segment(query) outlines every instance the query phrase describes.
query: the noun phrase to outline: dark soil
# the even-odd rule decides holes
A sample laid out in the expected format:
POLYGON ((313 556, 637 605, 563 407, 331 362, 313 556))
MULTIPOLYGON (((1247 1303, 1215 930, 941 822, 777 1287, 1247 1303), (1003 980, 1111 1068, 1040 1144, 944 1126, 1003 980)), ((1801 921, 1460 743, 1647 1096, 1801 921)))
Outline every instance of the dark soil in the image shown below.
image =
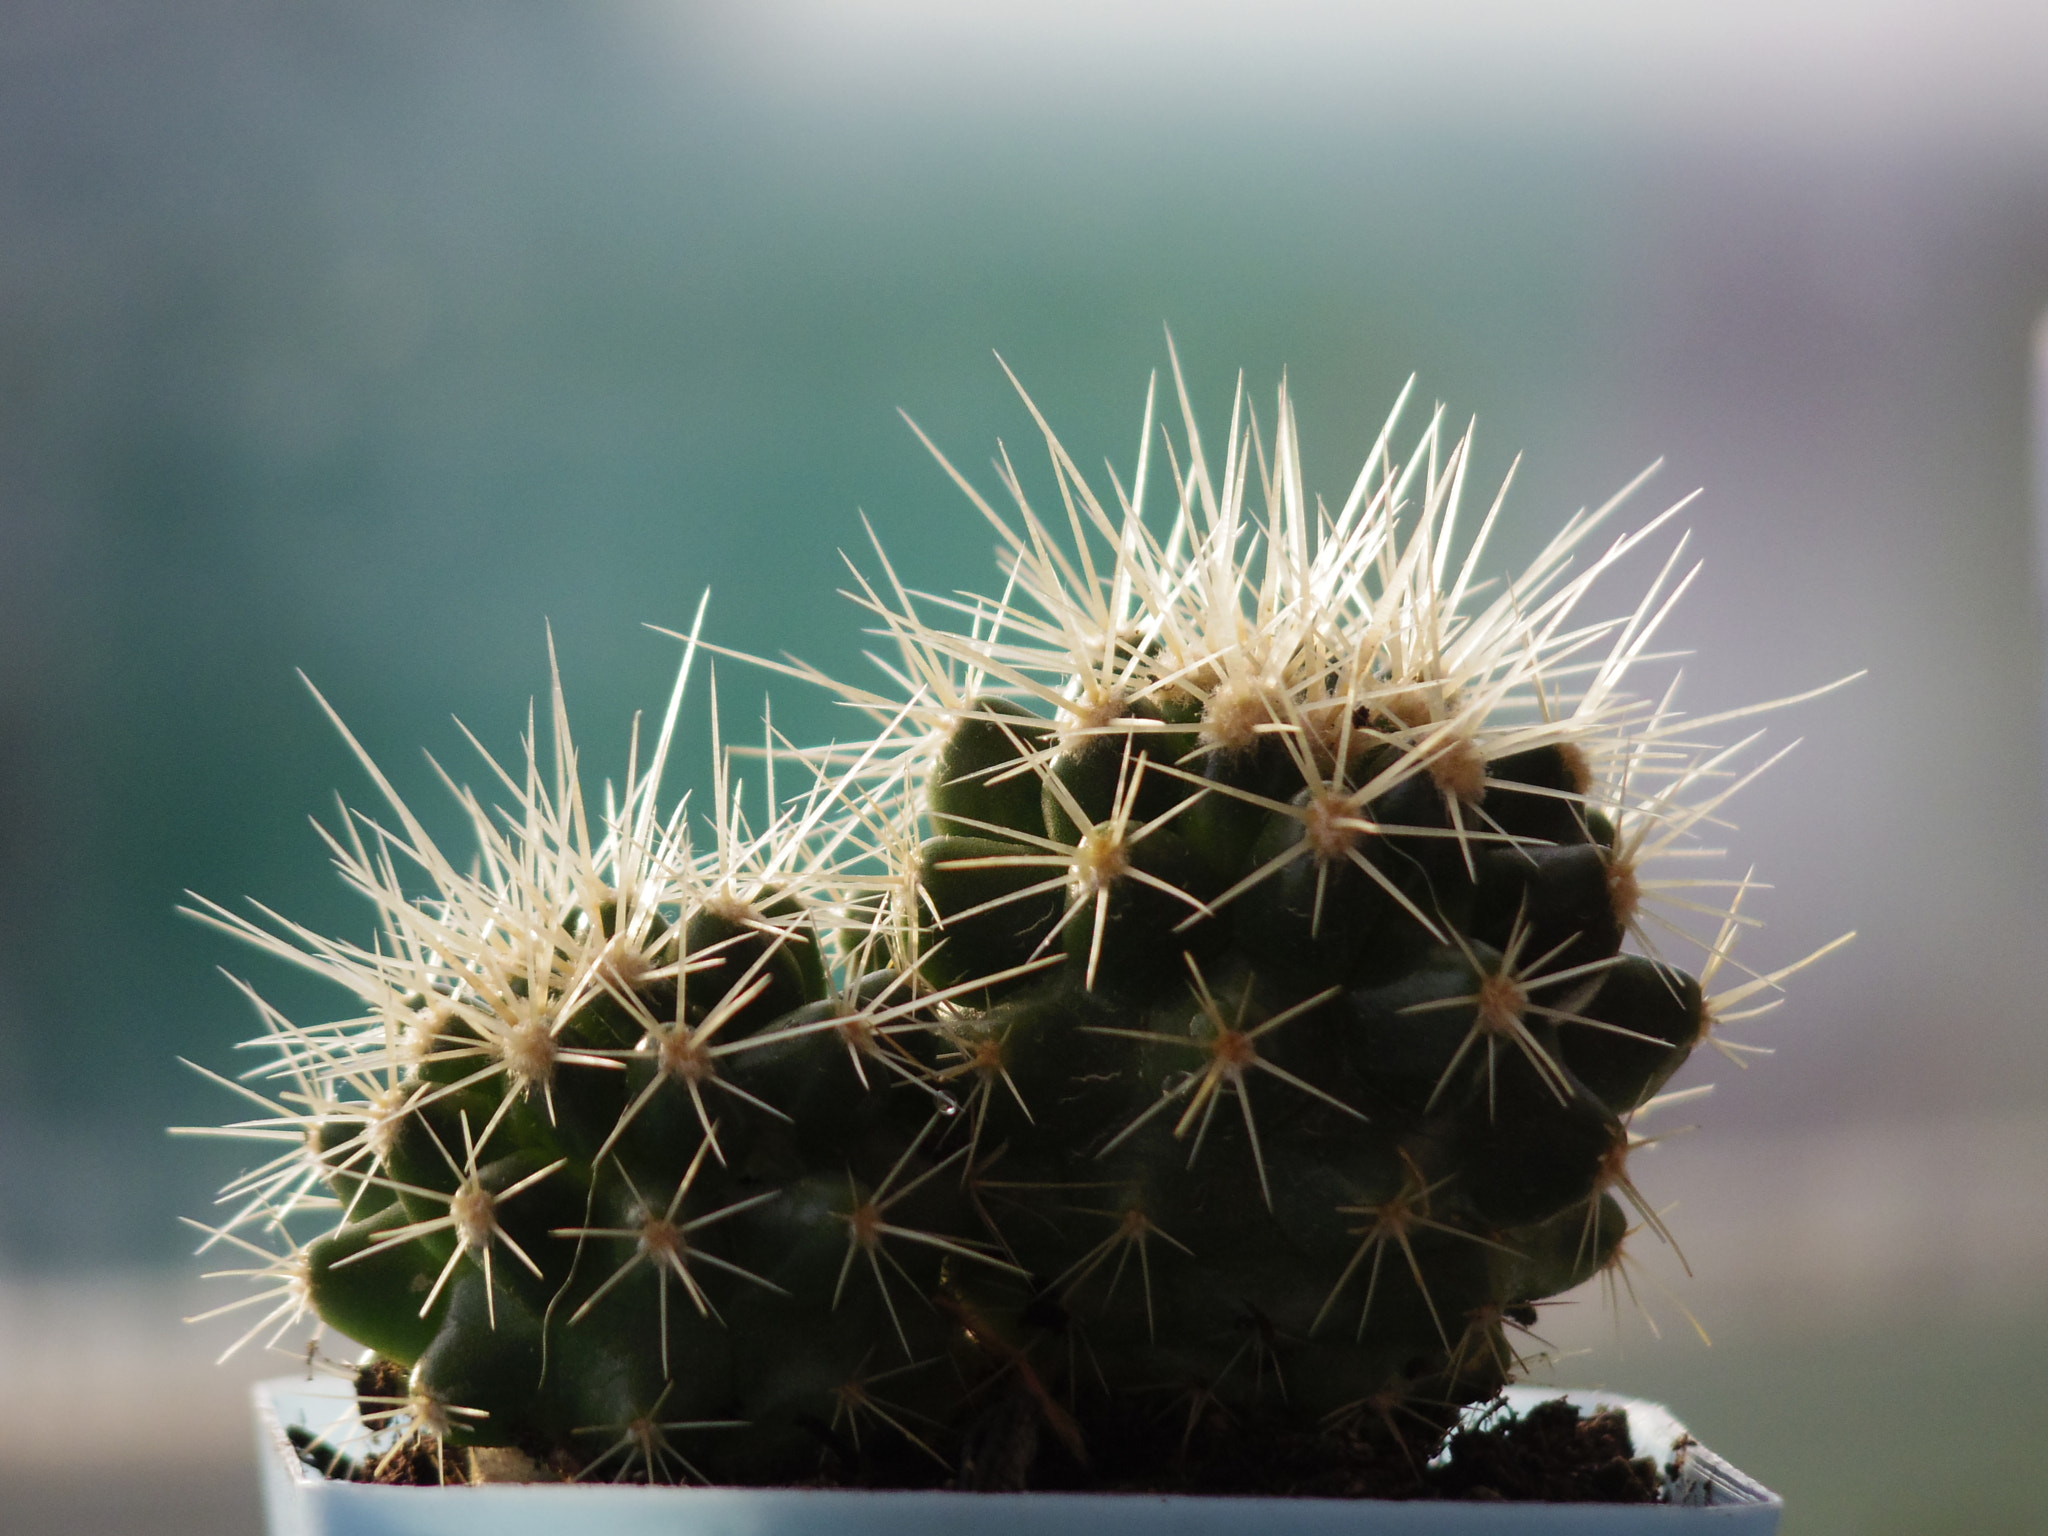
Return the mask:
POLYGON ((316 1440, 308 1431, 296 1426, 287 1426, 286 1434, 303 1462, 336 1480, 408 1486, 435 1486, 467 1482, 466 1462, 459 1451, 441 1449, 426 1435, 408 1435, 394 1448, 365 1462, 316 1440))
MULTIPOLYGON (((1429 1436, 1415 1436, 1412 1448, 1376 1420, 1340 1430, 1275 1411, 1260 1415, 1161 1416, 1155 1409, 1091 1415, 1086 1427, 1086 1464, 1050 1433, 970 1440, 954 1485, 990 1489, 1254 1496, 1558 1502, 1655 1502, 1664 1478, 1649 1457, 1633 1457, 1625 1412, 1609 1410, 1584 1419, 1577 1407, 1561 1399, 1539 1405, 1518 1418, 1497 1412, 1482 1424, 1452 1432, 1442 1460, 1430 1455, 1429 1436)), ((1021 1412, 1011 1422, 1036 1428, 1021 1412)), ((995 1428, 986 1417, 977 1428, 995 1428)))
MULTIPOLYGON (((302 1461, 332 1479, 406 1486, 437 1486, 466 1481, 466 1459, 461 1452, 447 1449, 430 1436, 415 1432, 402 1437, 396 1445, 373 1457, 362 1460, 316 1439, 302 1427, 288 1426, 285 1433, 302 1461)), ((354 1384, 360 1411, 370 1425, 381 1424, 394 1407, 406 1401, 408 1389, 405 1371, 390 1362, 374 1358, 359 1369, 354 1384)))
MULTIPOLYGON (((1546 1402, 1515 1418, 1499 1410, 1450 1435, 1443 1458, 1432 1457, 1423 1436, 1416 1453, 1378 1422, 1335 1429, 1276 1410, 1234 1415, 1185 1405, 1162 1415, 1158 1403, 1104 1405, 1082 1424, 1053 1422, 1022 1394, 992 1404, 970 1429, 958 1467, 946 1478, 929 1462, 856 1451, 818 1424, 823 1453, 811 1487, 850 1488, 954 1487, 967 1489, 1432 1500, 1641 1503, 1658 1501, 1663 1479, 1653 1459, 1632 1455, 1625 1412, 1609 1410, 1587 1417, 1563 1399, 1546 1402)), ((379 1457, 361 1462, 307 1442, 301 1431, 292 1438, 303 1459, 331 1477, 386 1483, 433 1485, 466 1480, 467 1458, 416 1433, 379 1457)), ((389 1401, 391 1382, 365 1379, 357 1384, 368 1411, 389 1401)))
POLYGON ((1498 1428, 1462 1430, 1451 1437, 1449 1464, 1429 1471, 1430 1497, 1470 1500, 1578 1501, 1620 1503, 1655 1502, 1664 1481, 1653 1458, 1633 1456, 1625 1411, 1605 1410, 1583 1419, 1575 1406, 1561 1399, 1537 1405, 1519 1418, 1505 1420, 1498 1428))

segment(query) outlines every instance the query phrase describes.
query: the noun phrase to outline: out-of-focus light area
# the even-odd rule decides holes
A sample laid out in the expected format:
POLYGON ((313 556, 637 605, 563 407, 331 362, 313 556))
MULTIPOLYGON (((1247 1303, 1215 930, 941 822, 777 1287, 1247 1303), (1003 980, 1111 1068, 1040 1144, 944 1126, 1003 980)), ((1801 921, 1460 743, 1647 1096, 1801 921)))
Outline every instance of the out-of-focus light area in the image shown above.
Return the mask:
MULTIPOLYGON (((1703 485, 1684 517, 1705 567, 1662 638, 1688 657, 1681 700, 1704 713, 1869 671, 1853 686, 1759 724, 1799 748, 1729 804, 1721 872, 1768 880, 1743 957, 1764 969, 1859 930, 1747 1036, 1777 1051, 1684 1111, 1636 1166, 1691 1263, 1647 1243, 1642 1316, 1583 1296, 1544 1315, 1556 1377, 1666 1399, 1702 1438, 1790 1498, 1786 1532, 2040 1531, 2048 1196, 2043 639, 2029 439, 2033 329, 2048 286, 2048 10, 1993 4, 803 4, 14 3, 0 32, 0 1345, 0 1477, 8 1529, 253 1529, 242 1382, 280 1362, 209 1363, 236 1330, 177 1319, 240 1293, 197 1283, 179 1213, 201 1216, 243 1151, 163 1135, 242 1112, 178 1056, 227 1072, 259 1021, 218 969, 244 975, 293 1017, 331 1017, 343 998, 173 913, 187 888, 367 941, 371 914, 338 883, 307 820, 375 794, 294 673, 302 668, 416 804, 446 803, 423 746, 462 783, 488 776, 448 716, 512 753, 556 645, 589 779, 621 772, 632 711, 660 708, 688 619, 707 585, 712 639, 858 673, 865 645, 839 550, 873 569, 862 510, 910 582, 945 589, 997 581, 989 534, 895 413, 900 406, 985 487, 998 437, 1026 464, 1038 439, 990 349, 1012 366, 1083 466, 1130 463, 1169 323, 1199 409, 1220 435, 1240 368, 1266 420, 1283 370, 1299 408, 1312 489, 1340 499, 1402 381, 1479 423, 1475 483, 1491 488, 1523 452, 1499 541, 1499 570, 1661 456, 1641 518, 1703 485)), ((829 704, 775 684, 775 722, 798 740, 847 731, 829 704)), ((727 725, 756 719, 765 676, 720 665, 727 725)))

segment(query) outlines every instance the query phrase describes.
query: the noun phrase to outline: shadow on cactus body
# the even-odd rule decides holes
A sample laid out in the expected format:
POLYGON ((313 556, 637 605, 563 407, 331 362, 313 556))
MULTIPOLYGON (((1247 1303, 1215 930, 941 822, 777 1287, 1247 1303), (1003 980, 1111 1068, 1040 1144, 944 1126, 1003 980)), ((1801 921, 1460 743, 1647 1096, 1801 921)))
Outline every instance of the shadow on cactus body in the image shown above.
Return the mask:
MULTIPOLYGON (((1577 518, 1521 579, 1486 587, 1479 539, 1455 565, 1448 554, 1470 446, 1430 425, 1405 464, 1380 440, 1340 511, 1305 504, 1286 395, 1270 462, 1254 427, 1234 428, 1219 480, 1187 418, 1167 517, 1146 522, 1146 461, 1110 511, 1052 444, 1069 538, 1054 538, 1005 464, 1004 590, 941 629, 901 587, 860 596, 898 643, 896 702, 818 677, 878 720, 873 740, 823 753, 768 748, 806 787, 752 826, 721 760, 706 849, 657 797, 683 690, 603 820, 588 817, 557 687, 554 760, 506 776, 508 814, 468 801, 480 850, 447 857, 408 813, 332 836, 344 873, 380 905, 384 933, 367 949, 204 910, 203 916, 351 986, 359 1014, 310 1028, 265 1013, 273 1064, 242 1087, 305 1144, 233 1183, 207 1242, 260 1254, 273 1339, 310 1313, 409 1373, 404 1415, 447 1443, 516 1446, 557 1469, 664 1482, 1083 1483, 1105 1438, 1152 1443, 1162 1464, 1115 1475, 1155 1483, 1216 1424, 1276 1421, 1425 1461, 1461 1411, 1515 1375, 1535 1307, 1610 1266, 1630 1225, 1629 1124, 1715 1026, 1794 967, 1709 999, 1701 980, 1624 944, 1645 934, 1641 870, 1727 797, 1728 762, 1621 687, 1672 595, 1666 578, 1619 620, 1580 618, 1579 599, 1640 533, 1566 569, 1606 512, 1577 518)), ((1700 949, 1706 981, 1727 961, 1747 878, 1700 949)))

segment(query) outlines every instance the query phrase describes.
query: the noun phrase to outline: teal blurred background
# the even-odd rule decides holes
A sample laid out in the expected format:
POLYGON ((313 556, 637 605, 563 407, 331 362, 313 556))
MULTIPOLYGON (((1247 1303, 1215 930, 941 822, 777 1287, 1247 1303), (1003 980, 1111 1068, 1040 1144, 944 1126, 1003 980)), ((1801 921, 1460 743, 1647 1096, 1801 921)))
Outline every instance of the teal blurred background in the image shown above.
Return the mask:
MULTIPOLYGON (((1512 6, 809 4, 14 3, 0 32, 0 1258, 0 1475, 16 1522, 231 1530, 254 1520, 236 1385, 264 1363, 210 1370, 226 1325, 178 1329, 196 1301, 175 1213, 202 1214, 235 1153, 162 1135, 235 1108, 175 1057, 224 1068, 254 1019, 217 967, 310 1018, 335 1004, 314 985, 173 914, 185 891, 261 901, 327 932, 367 935, 305 819, 372 793, 293 672, 304 669, 419 806, 444 800, 420 749, 482 782, 449 713, 511 752, 555 641, 590 769, 617 773, 632 711, 659 706, 679 648, 644 624, 684 625, 706 586, 715 640, 858 669, 859 616, 836 596, 864 509, 908 578, 943 588, 991 580, 990 540, 896 414, 902 407, 982 481, 998 436, 1028 463, 1036 435, 989 349, 1013 365, 1082 464, 1129 463, 1169 322, 1204 414, 1221 432, 1238 368, 1266 411, 1283 368, 1300 407, 1311 487, 1341 494, 1402 380, 1478 421, 1481 482, 1523 450, 1500 565, 1662 455, 1643 515, 1704 484, 1689 520, 1706 567, 1669 635, 1692 649, 1685 699, 1705 711, 1871 669, 1869 678, 1771 727, 1803 747, 1737 803, 1729 847, 1776 882, 1751 962, 1782 964, 1851 926, 1862 935, 1757 1030, 1780 1054, 1723 1084, 1652 1168, 1697 1276, 1661 1269, 1717 1338, 1710 1352, 1653 1288, 1663 1341, 1584 1302, 1545 1321, 1568 1377, 1663 1396, 1708 1440, 1793 1499, 1788 1533, 2042 1529, 2048 1500, 2021 1467, 2039 1430, 2048 1239, 2042 630, 2028 483, 2028 340, 2048 282, 2048 23, 2003 5, 1562 6, 1537 23, 1512 6), (82 1452, 72 1416, 124 1382, 122 1482, 82 1452)), ((776 723, 801 740, 843 729, 822 702, 778 686, 776 723)), ((728 726, 757 717, 761 678, 720 668, 728 726)))

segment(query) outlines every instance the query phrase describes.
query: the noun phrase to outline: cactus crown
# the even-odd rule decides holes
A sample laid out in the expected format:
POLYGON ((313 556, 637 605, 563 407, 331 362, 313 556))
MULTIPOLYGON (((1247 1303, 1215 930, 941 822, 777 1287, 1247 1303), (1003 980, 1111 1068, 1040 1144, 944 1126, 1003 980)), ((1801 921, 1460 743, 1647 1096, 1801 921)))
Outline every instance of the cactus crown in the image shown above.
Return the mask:
POLYGON ((1005 454, 1002 511, 945 464, 1000 539, 1001 596, 931 596, 906 589, 886 562, 853 593, 888 640, 887 687, 869 691, 790 663, 873 720, 865 742, 802 751, 768 735, 765 807, 752 819, 715 726, 709 837, 659 793, 704 612, 650 751, 636 736, 623 789, 589 810, 557 680, 549 752, 534 731, 492 803, 459 789, 477 847, 446 854, 357 748, 392 811, 325 834, 343 876, 379 909, 367 946, 201 903, 200 916, 335 980, 358 999, 353 1017, 310 1027, 262 1010, 266 1062, 230 1086, 261 1112, 233 1129, 285 1149, 229 1184, 205 1245, 245 1251, 273 1341, 310 1313, 376 1353, 391 1412, 440 1442, 513 1447, 579 1476, 799 1481, 1145 1484, 1229 1425, 1263 1420, 1345 1440, 1357 1455, 1424 1460, 1461 1411, 1517 1373, 1536 1304, 1617 1267, 1632 1220, 1669 1237, 1630 1179, 1631 1125, 1701 1041, 1774 1000, 1779 981, 1730 960, 1752 882, 1669 879, 1661 868, 1754 772, 1673 704, 1627 687, 1684 585, 1681 538, 1643 600, 1617 618, 1582 613, 1595 582, 1668 520, 1594 547, 1615 503, 1573 518, 1518 579, 1488 582, 1484 554, 1500 500, 1458 550, 1471 443, 1436 413, 1402 458, 1391 416, 1340 506, 1309 500, 1284 385, 1269 445, 1241 393, 1215 459, 1181 390, 1178 441, 1147 412, 1134 478, 1098 494, 1045 425, 1057 510, 1037 511, 1005 454))

